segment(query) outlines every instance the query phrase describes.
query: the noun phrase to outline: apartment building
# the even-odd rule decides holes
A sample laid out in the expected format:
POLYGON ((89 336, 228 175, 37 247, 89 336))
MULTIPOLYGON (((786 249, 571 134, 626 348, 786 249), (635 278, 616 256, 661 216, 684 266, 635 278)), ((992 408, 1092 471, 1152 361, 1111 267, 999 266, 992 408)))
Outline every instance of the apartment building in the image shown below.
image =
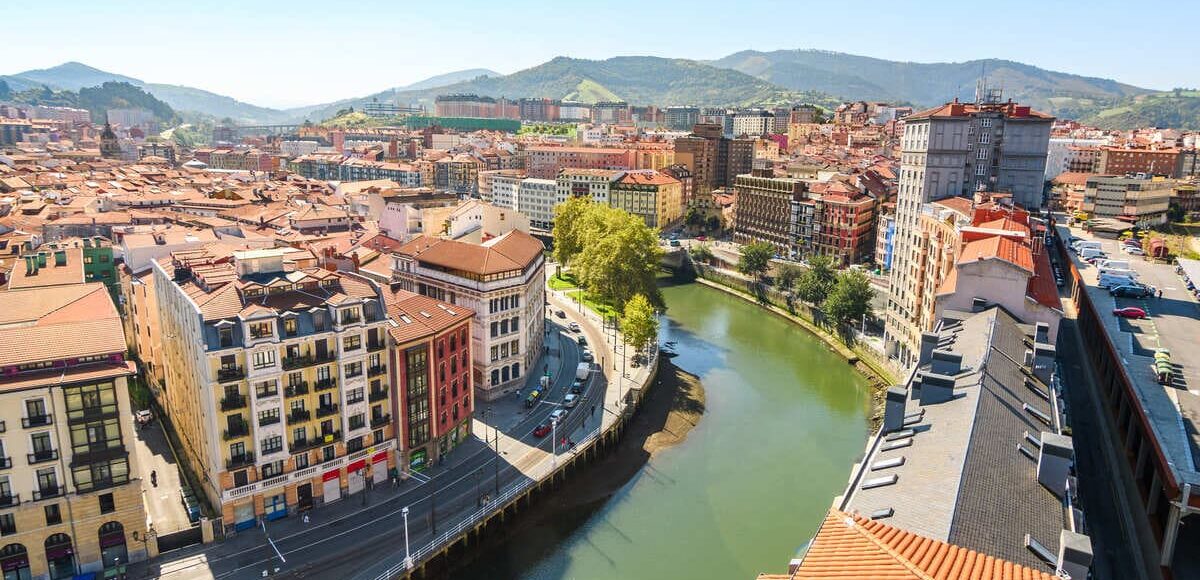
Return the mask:
POLYGON ((619 170, 569 168, 559 171, 556 177, 557 189, 556 202, 561 203, 573 197, 586 197, 597 203, 608 205, 612 188, 627 172, 619 170))
POLYGON ((896 215, 896 238, 885 323, 885 350, 907 367, 915 360, 918 313, 916 287, 920 284, 919 217, 922 206, 930 201, 949 197, 970 195, 978 191, 1008 191, 1017 204, 1030 210, 1042 207, 1043 185, 1049 136, 1053 117, 1012 102, 1001 102, 995 93, 977 103, 953 102, 906 117, 901 142, 901 166, 896 215))
POLYGON ((836 263, 844 266, 864 262, 874 254, 875 215, 877 199, 852 191, 844 193, 826 193, 814 196, 814 229, 811 240, 811 248, 813 253, 830 257, 836 263))
POLYGON ((772 243, 783 256, 793 257, 800 252, 796 241, 802 237, 797 230, 802 219, 796 214, 800 210, 799 205, 805 198, 806 184, 798 179, 773 177, 765 171, 757 171, 751 175, 739 175, 735 182, 737 212, 733 227, 734 240, 740 243, 763 241, 772 243))
POLYGON ((420 172, 413 165, 390 162, 378 161, 359 158, 347 158, 337 166, 337 178, 341 181, 364 181, 387 180, 394 181, 399 187, 414 188, 423 186, 420 172))
POLYGON ((426 236, 418 237, 400 247, 393 255, 393 282, 397 287, 474 311, 476 316, 472 331, 474 384, 479 396, 489 402, 524 386, 527 373, 542 371, 532 368, 542 353, 545 326, 544 305, 545 264, 542 243, 525 232, 514 230, 480 244, 475 244, 426 236))
POLYGON ((126 343, 119 315, 103 283, 81 283, 0 292, 0 418, 0 533, 3 537, 0 564, 6 578, 75 578, 94 573, 108 578, 120 573, 124 565, 153 555, 154 545, 146 543, 146 518, 135 454, 131 452, 134 429, 127 380, 137 372, 133 363, 125 360, 126 343))
POLYGON ((438 160, 434 164, 435 173, 434 182, 436 188, 450 191, 460 194, 475 194, 478 183, 478 175, 479 163, 475 158, 464 153, 438 160))
POLYGON ((1096 172, 1104 175, 1144 174, 1153 176, 1176 177, 1181 176, 1181 150, 1173 147, 1155 148, 1144 148, 1109 146, 1104 146, 1099 148, 1096 172))
POLYGON ((665 173, 649 170, 628 172, 612 184, 609 193, 609 205, 626 211, 643 219, 650 228, 666 228, 682 220, 684 206, 681 182, 665 173))
POLYGON ((668 128, 677 131, 691 131, 697 122, 699 122, 700 110, 698 107, 688 106, 668 106, 665 111, 665 121, 668 128))
POLYGON ((517 210, 529 217, 531 227, 546 230, 552 229, 554 218, 554 210, 558 200, 558 181, 554 179, 527 178, 520 181, 517 196, 517 210))
POLYGON ((1080 209, 1092 219, 1101 218, 1115 219, 1144 228, 1167 223, 1169 206, 1174 189, 1178 182, 1158 177, 1147 178, 1137 177, 1096 176, 1087 178, 1080 209))
POLYGON ((625 170, 633 168, 635 163, 633 150, 624 148, 532 146, 526 149, 526 166, 529 177, 543 179, 555 179, 561 170, 569 168, 574 169, 594 169, 625 170))
POLYGON ((396 429, 385 417, 392 405, 387 372, 388 323, 382 293, 376 285, 358 275, 319 269, 312 254, 288 248, 237 250, 211 246, 172 253, 153 262, 166 388, 160 400, 182 444, 181 457, 199 477, 204 492, 228 528, 250 529, 263 518, 276 519, 363 490, 367 477, 380 482, 385 469, 395 467, 396 429))
POLYGON ((483 201, 502 207, 516 209, 518 191, 520 182, 525 176, 524 171, 514 169, 480 170, 477 175, 478 181, 477 193, 483 201))

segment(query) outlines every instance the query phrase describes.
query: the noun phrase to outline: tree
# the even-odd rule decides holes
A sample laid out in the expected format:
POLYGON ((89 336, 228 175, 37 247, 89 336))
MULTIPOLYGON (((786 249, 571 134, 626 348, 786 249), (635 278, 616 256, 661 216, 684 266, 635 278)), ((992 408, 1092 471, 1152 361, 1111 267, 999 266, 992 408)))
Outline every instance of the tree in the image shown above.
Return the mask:
POLYGON ((688 227, 699 227, 703 226, 705 222, 705 218, 698 208, 694 207, 689 207, 685 215, 685 222, 688 227))
POLYGON ((720 229, 721 225, 720 218, 714 215, 709 215, 706 221, 706 229, 710 231, 715 231, 720 229))
POLYGON ((598 294, 620 310, 635 295, 642 294, 654 304, 662 304, 661 294, 657 286, 656 275, 662 256, 657 230, 647 227, 642 219, 623 210, 594 204, 590 210, 591 218, 584 221, 584 244, 582 250, 571 262, 577 270, 577 277, 587 289, 598 294))
POLYGON ((714 256, 708 244, 700 244, 691 247, 691 254, 694 260, 704 263, 710 263, 714 256))
POLYGON ((776 285, 782 290, 788 290, 792 289, 796 282, 803 274, 803 270, 793 265, 783 265, 779 267, 776 281, 776 285))
POLYGON ((874 292, 866 275, 857 270, 850 270, 840 273, 837 277, 837 282, 824 303, 824 311, 827 316, 840 326, 862 319, 864 316, 872 314, 871 302, 874 292))
POLYGON ((770 260, 775 254, 775 246, 767 242, 760 241, 753 242, 743 247, 737 267, 738 271, 744 274, 755 277, 761 277, 769 268, 770 264, 770 260))
POLYGON ((639 350, 657 339, 658 323, 655 311, 650 301, 645 295, 637 294, 632 297, 625 305, 620 321, 620 328, 623 333, 625 343, 633 346, 639 350))
POLYGON ((796 282, 796 294, 802 300, 810 304, 818 305, 825 301, 835 284, 836 280, 836 273, 834 269, 832 260, 826 256, 817 255, 811 258, 808 263, 809 267, 800 276, 796 282))
POLYGON ((574 257, 580 253, 585 245, 586 229, 585 223, 589 218, 591 201, 587 198, 581 197, 573 197, 558 205, 554 208, 555 218, 552 234, 554 239, 553 257, 559 264, 569 265, 574 257))

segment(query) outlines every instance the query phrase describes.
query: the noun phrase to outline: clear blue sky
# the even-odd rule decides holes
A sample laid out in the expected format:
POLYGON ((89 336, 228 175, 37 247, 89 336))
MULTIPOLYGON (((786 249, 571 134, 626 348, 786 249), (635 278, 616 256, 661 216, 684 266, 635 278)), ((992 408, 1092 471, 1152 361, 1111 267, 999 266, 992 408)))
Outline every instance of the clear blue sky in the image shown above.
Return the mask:
POLYGON ((0 12, 4 33, 0 75, 74 60, 146 81, 194 86, 269 107, 298 106, 363 95, 449 71, 479 67, 508 73, 536 65, 558 55, 596 59, 620 55, 647 55, 711 60, 744 49, 823 49, 898 60, 957 61, 991 57, 1015 60, 1054 70, 1109 78, 1149 88, 1200 87, 1195 24, 1200 21, 1200 3, 1189 0, 1095 1, 1083 4, 1061 0, 1012 0, 1000 3, 934 0, 834 2, 756 0, 626 1, 579 2, 570 0, 314 1, 194 0, 190 1, 52 0, 8 2, 0 12))

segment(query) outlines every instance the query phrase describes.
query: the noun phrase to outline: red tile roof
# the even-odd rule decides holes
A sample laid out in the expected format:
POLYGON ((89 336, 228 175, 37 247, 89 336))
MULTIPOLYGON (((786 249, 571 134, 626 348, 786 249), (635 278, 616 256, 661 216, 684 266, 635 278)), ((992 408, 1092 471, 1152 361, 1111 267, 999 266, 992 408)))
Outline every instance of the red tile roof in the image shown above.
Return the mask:
POLYGON ((1054 574, 1029 568, 958 546, 924 537, 877 521, 831 509, 799 566, 790 577, 795 580, 848 580, 853 579, 930 580, 1055 580, 1054 574))
POLYGON ((1004 236, 994 236, 969 242, 964 245, 959 257, 959 264, 995 258, 1008 262, 1029 272, 1034 273, 1033 257, 1030 248, 1020 242, 1004 236))
POLYGON ((1063 306, 1059 297, 1057 285, 1046 249, 1042 246, 1040 250, 1034 257, 1035 270, 1034 275, 1028 281, 1026 294, 1041 305, 1058 310, 1063 310, 1063 306))

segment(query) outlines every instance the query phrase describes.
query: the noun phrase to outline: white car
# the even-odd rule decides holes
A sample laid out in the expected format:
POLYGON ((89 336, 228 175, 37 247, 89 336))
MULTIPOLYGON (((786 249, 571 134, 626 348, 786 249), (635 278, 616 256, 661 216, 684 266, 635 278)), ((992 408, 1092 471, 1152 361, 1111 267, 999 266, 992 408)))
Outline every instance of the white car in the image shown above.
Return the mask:
POLYGON ((568 326, 569 330, 573 332, 578 332, 580 331, 580 327, 578 323, 576 322, 571 322, 568 326))
POLYGON ((566 408, 574 408, 578 403, 579 399, 579 395, 571 393, 566 395, 563 401, 563 406, 566 408))
POLYGON ((1137 247, 1129 247, 1125 250, 1127 254, 1137 256, 1144 256, 1144 252, 1141 248, 1137 247))
POLYGON ((555 410, 551 413, 549 417, 549 421, 553 424, 557 424, 565 418, 568 413, 567 409, 560 408, 555 410))

